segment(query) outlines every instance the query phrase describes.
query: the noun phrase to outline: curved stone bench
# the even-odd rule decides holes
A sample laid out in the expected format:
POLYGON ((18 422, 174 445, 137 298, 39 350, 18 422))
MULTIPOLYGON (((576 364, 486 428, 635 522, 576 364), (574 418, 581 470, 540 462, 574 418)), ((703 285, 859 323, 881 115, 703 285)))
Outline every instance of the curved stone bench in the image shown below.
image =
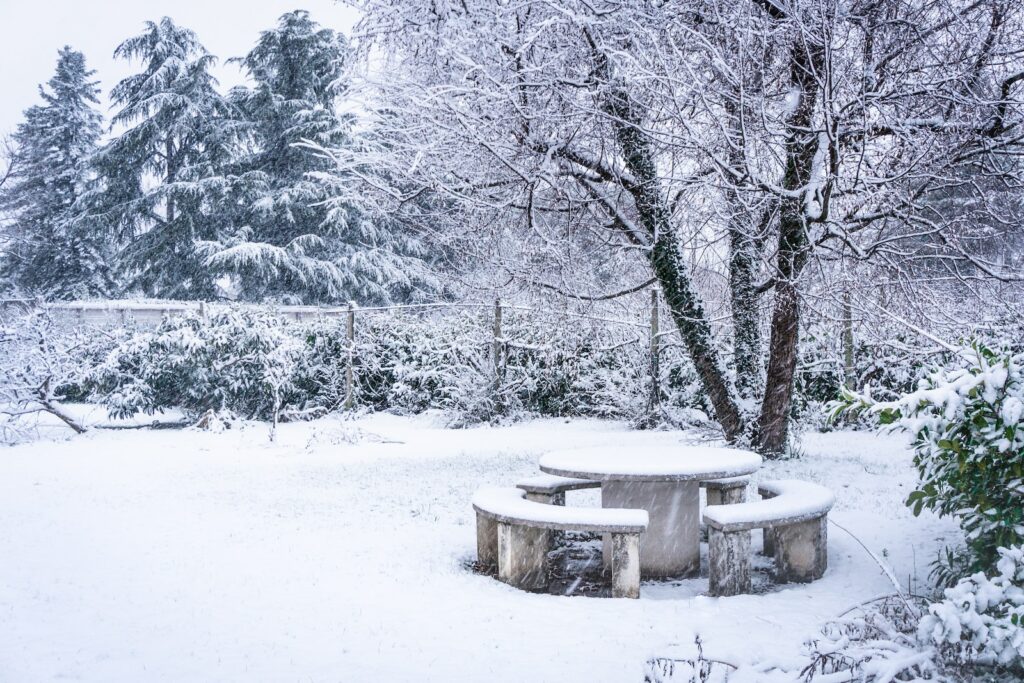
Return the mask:
POLYGON ((737 504, 745 502, 747 488, 750 477, 744 476, 701 481, 700 486, 706 490, 707 500, 707 505, 737 504))
POLYGON ((771 533, 776 567, 775 579, 780 582, 808 582, 821 578, 827 566, 827 514, 836 499, 831 491, 817 484, 795 480, 777 480, 760 483, 759 488, 763 500, 738 504, 710 506, 705 509, 704 520, 709 530, 710 591, 713 596, 725 596, 748 592, 751 586, 750 569, 750 530, 759 528, 771 533))
POLYGON ((546 474, 542 474, 521 481, 515 486, 526 492, 526 498, 532 501, 556 505, 565 505, 565 492, 593 488, 600 488, 600 481, 572 478, 546 474))
POLYGON ((612 597, 638 598, 640 582, 639 542, 641 533, 646 529, 649 520, 647 511, 615 508, 588 508, 551 505, 526 499, 527 492, 518 488, 489 487, 479 490, 473 497, 473 507, 477 514, 477 534, 478 560, 483 564, 497 565, 499 581, 530 590, 543 588, 547 583, 546 561, 550 531, 590 531, 610 534, 612 550, 612 597))

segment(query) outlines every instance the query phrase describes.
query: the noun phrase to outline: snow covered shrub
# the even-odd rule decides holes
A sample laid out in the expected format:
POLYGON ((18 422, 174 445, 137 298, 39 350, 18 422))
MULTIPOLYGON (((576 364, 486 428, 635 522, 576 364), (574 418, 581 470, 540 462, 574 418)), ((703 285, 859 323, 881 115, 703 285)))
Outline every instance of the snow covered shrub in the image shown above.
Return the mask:
POLYGON ((825 624, 821 631, 821 636, 805 643, 805 661, 801 666, 799 676, 793 676, 791 680, 902 681, 943 680, 934 649, 920 644, 916 635, 923 601, 917 600, 911 601, 902 595, 891 595, 855 607, 825 624))
POLYGON ((980 572, 961 580, 954 586, 945 590, 945 599, 930 606, 927 614, 921 620, 918 633, 921 641, 936 645, 947 659, 966 664, 979 663, 984 665, 1014 668, 1024 675, 1024 546, 1010 548, 998 548, 1000 558, 996 564, 996 574, 992 579, 980 572))
POLYGON ((62 393, 80 385, 85 368, 83 349, 89 347, 90 341, 86 335, 68 330, 62 330, 43 312, 27 312, 3 321, 0 325, 0 443, 14 443, 27 438, 29 429, 24 418, 37 413, 48 413, 54 415, 77 433, 87 431, 85 427, 60 405, 62 393))
POLYGON ((215 312, 206 317, 191 313, 165 320, 155 331, 136 334, 117 347, 91 374, 91 386, 113 416, 130 416, 140 412, 150 414, 170 408, 180 408, 193 419, 209 412, 224 412, 250 418, 278 420, 284 408, 302 408, 304 402, 292 380, 304 347, 276 315, 229 309, 215 312))
POLYGON ((914 460, 919 472, 919 488, 910 494, 906 502, 917 515, 923 508, 957 517, 965 532, 969 551, 967 567, 970 571, 992 571, 1000 557, 997 548, 1021 545, 1024 540, 1024 367, 1024 355, 994 351, 978 342, 963 350, 956 366, 935 371, 919 382, 917 390, 892 401, 878 402, 866 391, 862 394, 847 392, 834 405, 833 415, 851 411, 873 414, 881 424, 902 428, 913 434, 914 460))
MULTIPOLYGON (((883 321, 876 321, 853 344, 851 379, 853 387, 871 386, 875 400, 892 400, 913 390, 932 365, 948 363, 951 357, 922 351, 921 340, 905 330, 888 325, 883 321)), ((847 377, 839 328, 835 321, 812 320, 801 333, 798 367, 795 377, 792 416, 797 425, 819 430, 827 430, 831 426, 825 407, 840 398, 847 377)), ((846 426, 869 427, 872 423, 851 412, 845 416, 846 426)))
POLYGON ((691 656, 667 657, 653 657, 645 662, 643 683, 727 683, 736 667, 730 663, 705 657, 701 635, 695 637, 695 653, 691 656))
MULTIPOLYGON (((640 422, 650 409, 649 361, 645 337, 632 328, 618 330, 602 322, 506 308, 496 368, 494 354, 493 320, 489 309, 469 308, 414 315, 371 312, 357 313, 353 356, 356 404, 366 408, 410 414, 432 409, 444 410, 453 424, 461 425, 534 416, 577 416, 610 417, 640 422)), ((307 349, 295 383, 310 401, 329 408, 342 405, 349 349, 343 323, 323 322, 307 326, 303 332, 307 349)), ((680 352, 673 350, 662 354, 663 404, 692 411, 705 409, 693 368, 680 352)))

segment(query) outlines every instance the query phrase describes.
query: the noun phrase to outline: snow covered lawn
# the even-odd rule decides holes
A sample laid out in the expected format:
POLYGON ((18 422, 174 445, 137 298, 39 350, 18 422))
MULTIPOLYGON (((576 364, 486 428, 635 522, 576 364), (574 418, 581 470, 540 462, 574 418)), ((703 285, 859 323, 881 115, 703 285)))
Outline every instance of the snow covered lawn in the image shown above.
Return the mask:
MULTIPOLYGON (((431 417, 409 418, 381 415, 345 422, 334 419, 284 426, 272 445, 262 424, 222 433, 159 430, 99 431, 64 442, 40 442, 0 450, 0 681, 516 681, 531 680, 640 682, 646 658, 687 652, 699 631, 708 655, 739 661, 795 656, 823 621, 856 603, 892 590, 887 580, 858 542, 834 526, 829 527, 830 567, 824 579, 811 585, 781 586, 766 594, 717 599, 706 597, 707 579, 644 584, 640 601, 538 595, 521 592, 464 568, 475 555, 475 526, 469 498, 480 485, 508 485, 535 472, 539 455, 550 449, 592 444, 634 446, 695 441, 699 436, 676 432, 636 433, 614 422, 545 420, 501 428, 443 429, 431 417)), ((801 477, 833 488, 838 498, 831 517, 891 564, 901 581, 922 583, 937 550, 957 537, 954 525, 930 516, 915 518, 901 504, 915 479, 904 439, 841 432, 805 435, 803 459, 767 465, 758 477, 801 477)), ((569 504, 597 504, 596 491, 570 492, 569 504)))

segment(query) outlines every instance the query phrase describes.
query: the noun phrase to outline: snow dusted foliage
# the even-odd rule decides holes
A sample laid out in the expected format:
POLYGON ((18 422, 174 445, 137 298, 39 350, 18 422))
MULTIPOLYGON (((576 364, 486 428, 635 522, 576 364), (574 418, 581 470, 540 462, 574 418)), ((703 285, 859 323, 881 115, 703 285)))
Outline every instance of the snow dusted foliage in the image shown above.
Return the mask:
POLYGON ((55 74, 40 92, 44 103, 27 109, 13 137, 16 148, 10 163, 13 171, 0 192, 0 210, 9 219, 0 238, 0 271, 8 286, 25 293, 52 299, 71 299, 106 295, 111 289, 110 261, 114 251, 108 235, 95 231, 78 219, 76 203, 82 194, 88 177, 87 161, 94 152, 100 137, 102 117, 97 108, 99 90, 81 52, 65 47, 60 50, 55 74))
POLYGON ((931 605, 919 625, 919 636, 922 641, 936 645, 944 656, 959 663, 1009 667, 1024 675, 1024 546, 1000 549, 995 575, 991 578, 980 572, 961 580, 954 586, 945 590, 945 599, 931 605))
MULTIPOLYGON (((638 424, 651 424, 649 360, 643 338, 631 329, 551 314, 505 311, 503 333, 496 359, 490 314, 471 309, 432 315, 358 314, 354 352, 356 406, 411 414, 440 408, 454 425, 516 420, 531 416, 586 416, 625 419, 638 424)), ((311 351, 297 385, 314 388, 319 404, 329 408, 341 405, 345 396, 342 381, 348 357, 348 345, 340 325, 327 322, 308 327, 305 333, 311 351)), ((667 419, 704 423, 706 410, 692 367, 678 352, 666 354, 662 364, 665 414, 656 416, 654 423, 667 419)))
MULTIPOLYGON (((1000 559, 997 548, 1019 546, 1024 540, 1024 354, 994 351, 978 342, 961 352, 954 366, 933 372, 920 382, 917 390, 892 401, 876 402, 869 389, 860 394, 847 391, 834 407, 835 413, 869 411, 883 424, 890 424, 914 434, 915 463, 920 474, 920 488, 909 495, 907 503, 917 515, 923 508, 957 517, 965 532, 970 553, 964 562, 969 571, 991 571, 1000 559)), ((939 579, 957 578, 955 567, 939 579)))
POLYGON ((171 408, 180 408, 193 419, 209 414, 213 417, 239 417, 271 420, 276 424, 285 409, 297 405, 293 383, 303 348, 299 339, 288 331, 283 321, 272 314, 225 310, 206 317, 193 313, 165 320, 155 331, 137 333, 113 350, 87 377, 87 384, 114 416, 121 417, 141 413, 151 414, 171 408))
POLYGON ((202 244, 207 263, 214 272, 229 274, 240 297, 253 301, 276 300, 292 303, 336 302, 354 299, 367 303, 401 298, 426 281, 415 258, 423 254, 415 239, 373 223, 358 206, 330 191, 345 180, 330 176, 327 184, 316 178, 334 166, 330 159, 311 150, 310 145, 334 149, 354 146, 353 115, 338 113, 337 106, 347 94, 345 67, 349 49, 344 36, 314 22, 306 11, 299 10, 283 15, 274 29, 263 32, 255 48, 238 61, 255 85, 233 89, 230 99, 243 120, 243 153, 234 163, 237 173, 232 189, 233 202, 224 208, 237 212, 232 231, 220 240, 202 244))
POLYGON ((141 70, 118 83, 111 92, 112 104, 119 108, 112 121, 119 134, 97 153, 93 162, 100 178, 86 199, 89 221, 107 234, 117 235, 125 245, 119 258, 124 288, 152 296, 189 299, 213 297, 217 292, 215 277, 196 248, 199 241, 218 239, 227 222, 221 204, 229 187, 223 175, 233 147, 234 129, 229 103, 218 91, 210 69, 215 60, 198 41, 196 35, 166 17, 157 22, 148 22, 144 32, 123 42, 115 52, 116 57, 141 62, 141 70))
POLYGON ((131 331, 103 360, 88 360, 94 366, 82 388, 119 417, 179 408, 195 418, 210 410, 259 419, 306 419, 344 408, 348 398, 347 374, 351 358, 353 377, 352 407, 408 414, 441 409, 453 425, 517 420, 532 416, 583 416, 625 419, 643 427, 671 423, 706 424, 706 406, 692 367, 677 349, 664 350, 660 367, 660 401, 652 403, 649 355, 644 329, 544 312, 505 310, 503 336, 495 347, 489 306, 425 315, 407 315, 391 312, 358 312, 354 345, 350 345, 344 320, 332 319, 309 323, 284 322, 271 311, 225 309, 204 317, 195 313, 165 320, 156 331, 131 331))
POLYGON ((105 336, 101 334, 94 337, 60 330, 44 313, 31 312, 9 316, 0 321, 0 443, 15 443, 30 437, 33 426, 29 417, 40 412, 51 413, 77 433, 83 433, 86 428, 60 406, 60 400, 80 384, 88 365, 82 362, 87 350, 105 336))

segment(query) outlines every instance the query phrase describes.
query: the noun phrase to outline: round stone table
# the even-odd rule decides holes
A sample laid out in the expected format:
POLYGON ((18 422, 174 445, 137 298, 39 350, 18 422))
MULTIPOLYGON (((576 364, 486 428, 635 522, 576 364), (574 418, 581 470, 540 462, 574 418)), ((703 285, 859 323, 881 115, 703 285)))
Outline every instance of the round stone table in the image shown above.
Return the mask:
POLYGON ((550 452, 540 458, 540 468, 543 472, 562 476, 601 481, 602 507, 643 509, 648 511, 650 520, 646 531, 641 538, 641 572, 647 576, 690 576, 698 573, 700 565, 699 504, 699 481, 751 474, 763 463, 757 454, 739 449, 678 446, 601 447, 550 452))

